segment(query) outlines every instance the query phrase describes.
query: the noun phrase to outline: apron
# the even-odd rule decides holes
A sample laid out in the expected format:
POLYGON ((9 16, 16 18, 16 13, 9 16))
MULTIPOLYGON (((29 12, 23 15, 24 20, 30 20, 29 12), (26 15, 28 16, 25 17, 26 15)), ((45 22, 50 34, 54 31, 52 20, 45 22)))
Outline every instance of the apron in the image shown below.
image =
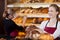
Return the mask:
MULTIPOLYGON (((44 31, 49 32, 47 33, 52 34, 56 31, 58 23, 58 19, 56 23, 56 27, 47 27, 47 25, 49 22, 49 20, 45 26, 44 31)), ((60 39, 58 38, 54 39, 56 40, 60 39)))
POLYGON ((57 28, 58 20, 56 23, 56 27, 47 27, 47 25, 49 22, 49 20, 45 26, 44 31, 49 32, 47 33, 53 34, 57 28))

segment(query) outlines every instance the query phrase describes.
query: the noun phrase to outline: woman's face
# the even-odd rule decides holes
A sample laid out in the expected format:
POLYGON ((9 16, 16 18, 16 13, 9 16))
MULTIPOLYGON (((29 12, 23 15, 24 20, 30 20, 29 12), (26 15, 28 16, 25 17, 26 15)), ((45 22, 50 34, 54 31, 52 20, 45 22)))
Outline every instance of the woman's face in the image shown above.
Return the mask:
POLYGON ((55 18, 56 17, 58 13, 55 8, 56 7, 51 6, 51 8, 50 6, 48 10, 50 11, 48 13, 50 18, 55 18))

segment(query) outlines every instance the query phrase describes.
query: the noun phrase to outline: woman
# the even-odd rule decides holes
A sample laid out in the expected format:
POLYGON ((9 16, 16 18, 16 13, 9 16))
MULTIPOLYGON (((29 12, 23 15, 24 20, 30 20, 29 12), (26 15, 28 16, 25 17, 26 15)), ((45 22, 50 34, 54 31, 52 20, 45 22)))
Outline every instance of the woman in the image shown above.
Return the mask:
POLYGON ((0 40, 2 40, 6 39, 6 34, 4 29, 3 20, 2 22, 3 18, 3 14, 5 10, 5 0, 0 0, 0 40))
POLYGON ((21 26, 16 25, 14 21, 12 20, 13 18, 13 14, 9 14, 6 12, 7 13, 3 14, 4 19, 3 20, 4 27, 6 32, 8 36, 14 37, 18 35, 18 32, 19 31, 24 31, 24 28, 21 26), (18 31, 17 31, 17 30, 18 30, 18 31))
POLYGON ((2 16, 5 9, 5 0, 0 0, 0 35, 5 35, 5 33, 4 26, 2 22, 3 18, 2 16))
POLYGON ((55 40, 58 36, 59 38, 60 32, 59 34, 60 30, 60 21, 58 21, 59 9, 59 8, 56 4, 52 4, 50 5, 48 11, 49 9, 48 15, 50 16, 50 20, 44 21, 43 21, 39 27, 44 33, 48 33, 52 35, 54 38, 55 40))

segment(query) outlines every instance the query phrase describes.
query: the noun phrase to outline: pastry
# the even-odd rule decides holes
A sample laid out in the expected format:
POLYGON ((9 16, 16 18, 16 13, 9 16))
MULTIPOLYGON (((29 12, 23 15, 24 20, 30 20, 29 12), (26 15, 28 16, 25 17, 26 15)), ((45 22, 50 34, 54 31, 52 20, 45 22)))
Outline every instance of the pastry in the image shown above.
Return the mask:
POLYGON ((53 40, 55 39, 51 36, 49 35, 51 34, 43 33, 45 34, 40 34, 39 39, 42 40, 53 40))

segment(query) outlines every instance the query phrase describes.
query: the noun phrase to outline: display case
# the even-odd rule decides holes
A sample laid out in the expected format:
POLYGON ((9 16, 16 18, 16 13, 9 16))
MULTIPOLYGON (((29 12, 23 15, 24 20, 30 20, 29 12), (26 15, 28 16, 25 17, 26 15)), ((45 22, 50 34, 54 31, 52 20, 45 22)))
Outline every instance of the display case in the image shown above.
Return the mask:
MULTIPOLYGON (((49 20, 50 19, 48 15, 48 8, 50 4, 57 4, 60 7, 60 0, 7 0, 7 9, 6 10, 8 10, 8 12, 11 12, 12 11, 13 14, 14 14, 14 18, 12 19, 18 26, 21 26, 24 25, 23 27, 25 27, 25 28, 29 26, 31 26, 31 25, 40 26, 40 25, 42 21, 46 21, 46 20, 49 20)), ((20 39, 26 35, 25 32, 18 32, 18 36, 16 36, 16 38, 20 39)), ((59 15, 59 18, 60 18, 60 15, 59 15)), ((46 35, 46 34, 45 35, 46 35)), ((43 36, 42 36, 43 37, 43 36)), ((46 37, 46 36, 45 37, 46 37)))
MULTIPOLYGON (((7 3, 8 10, 9 9, 13 9, 15 13, 15 14, 19 15, 18 19, 17 17, 15 17, 14 22, 19 25, 22 25, 23 20, 24 16, 27 16, 26 23, 25 23, 27 27, 28 24, 28 26, 32 24, 39 24, 40 26, 40 23, 44 20, 49 20, 48 12, 48 8, 50 4, 57 4, 60 8, 60 4, 59 1, 55 0, 15 0, 11 1, 13 0, 8 0, 7 3)), ((59 16, 60 18, 60 15, 59 16)))

